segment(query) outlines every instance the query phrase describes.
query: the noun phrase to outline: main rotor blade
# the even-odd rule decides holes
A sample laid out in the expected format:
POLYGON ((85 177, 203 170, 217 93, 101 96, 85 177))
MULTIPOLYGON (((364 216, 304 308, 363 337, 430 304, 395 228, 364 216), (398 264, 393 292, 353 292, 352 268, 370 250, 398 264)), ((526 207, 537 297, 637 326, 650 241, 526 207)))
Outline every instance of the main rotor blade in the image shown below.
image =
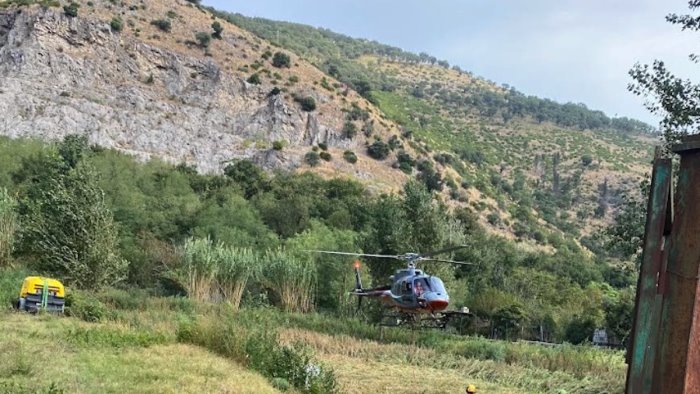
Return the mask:
POLYGON ((456 246, 443 249, 423 254, 421 255, 424 257, 429 257, 448 252, 460 249, 467 247, 467 245, 459 245, 461 246, 456 246))
POLYGON ((458 261, 449 260, 439 259, 429 258, 427 259, 421 259, 421 261, 431 261, 438 262, 449 263, 459 265, 475 265, 475 263, 464 262, 458 261))
POLYGON ((329 254, 344 255, 352 256, 367 257, 390 258, 398 259, 400 257, 396 255, 389 255, 369 254, 359 253, 337 252, 332 251, 312 250, 304 250, 302 251, 308 252, 312 252, 329 254))

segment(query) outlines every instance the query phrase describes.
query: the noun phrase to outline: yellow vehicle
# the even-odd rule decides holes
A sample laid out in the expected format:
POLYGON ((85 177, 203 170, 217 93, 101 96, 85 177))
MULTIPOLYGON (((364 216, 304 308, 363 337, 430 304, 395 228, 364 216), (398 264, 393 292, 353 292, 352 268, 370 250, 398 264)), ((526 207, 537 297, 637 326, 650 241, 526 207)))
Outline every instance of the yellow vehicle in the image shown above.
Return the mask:
POLYGON ((18 300, 15 305, 17 309, 30 312, 36 312, 41 309, 52 312, 63 313, 65 305, 65 289, 63 285, 59 280, 35 276, 31 276, 24 279, 18 300))

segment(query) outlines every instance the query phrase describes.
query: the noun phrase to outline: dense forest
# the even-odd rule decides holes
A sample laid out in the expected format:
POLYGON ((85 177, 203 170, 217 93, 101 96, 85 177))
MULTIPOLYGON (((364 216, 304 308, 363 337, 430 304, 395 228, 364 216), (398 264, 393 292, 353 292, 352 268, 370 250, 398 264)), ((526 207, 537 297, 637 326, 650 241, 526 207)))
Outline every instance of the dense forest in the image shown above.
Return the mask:
MULTIPOLYGON (((185 294, 208 301, 227 300, 238 305, 276 305, 288 311, 321 311, 339 316, 354 313, 346 294, 353 284, 350 259, 311 255, 300 250, 319 249, 395 254, 411 251, 425 252, 450 245, 463 244, 469 246, 452 257, 476 263, 473 267, 429 265, 423 268, 445 279, 454 306, 467 305, 478 317, 456 329, 497 338, 523 338, 580 343, 589 339, 594 328, 605 326, 623 340, 630 325, 633 275, 593 258, 571 240, 563 240, 553 255, 523 250, 511 242, 485 232, 469 209, 449 209, 419 182, 408 182, 401 194, 372 196, 358 182, 338 179, 325 180, 313 174, 266 173, 247 160, 233 161, 222 175, 201 175, 186 165, 173 166, 157 161, 142 163, 117 152, 88 146, 84 138, 72 136, 52 146, 29 140, 0 139, 0 226, 4 229, 0 247, 2 265, 27 265, 37 272, 59 276, 76 289, 108 286, 149 288, 161 294, 185 294)), ((367 260, 372 283, 383 284, 392 270, 400 267, 394 262, 367 260)))

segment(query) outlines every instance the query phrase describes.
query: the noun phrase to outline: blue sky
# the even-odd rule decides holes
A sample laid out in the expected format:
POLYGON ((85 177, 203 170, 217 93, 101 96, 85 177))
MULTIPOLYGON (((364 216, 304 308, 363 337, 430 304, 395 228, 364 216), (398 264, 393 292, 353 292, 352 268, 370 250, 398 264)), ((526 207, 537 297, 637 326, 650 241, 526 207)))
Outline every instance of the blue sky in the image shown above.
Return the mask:
POLYGON ((665 15, 671 12, 688 13, 687 0, 527 0, 434 0, 430 2, 411 0, 266 0, 240 1, 204 0, 205 4, 226 11, 323 27, 355 37, 367 38, 415 52, 426 52, 500 84, 510 84, 522 92, 565 102, 583 102, 591 108, 604 110, 608 115, 630 116, 656 125, 657 121, 643 106, 643 100, 629 93, 626 88, 631 80, 626 72, 637 62, 650 63, 655 59, 663 59, 676 74, 691 77, 697 74, 697 66, 688 60, 688 53, 698 53, 698 33, 684 32, 664 20, 665 15))

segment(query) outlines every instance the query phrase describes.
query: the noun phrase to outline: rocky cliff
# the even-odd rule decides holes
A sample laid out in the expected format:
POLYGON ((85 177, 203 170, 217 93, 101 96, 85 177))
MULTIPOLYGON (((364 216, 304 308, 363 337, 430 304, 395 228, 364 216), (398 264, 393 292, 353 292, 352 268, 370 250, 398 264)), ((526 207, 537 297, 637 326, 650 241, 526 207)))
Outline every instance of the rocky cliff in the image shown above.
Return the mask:
POLYGON ((208 172, 221 170, 228 160, 243 157, 252 158, 264 166, 290 169, 300 166, 303 154, 314 144, 325 143, 339 149, 358 149, 365 141, 342 136, 343 109, 350 102, 368 104, 353 92, 343 97, 316 88, 312 82, 324 78, 321 72, 295 57, 291 68, 275 69, 258 56, 275 48, 228 23, 222 40, 216 40, 205 50, 192 41, 195 32, 207 29, 212 18, 185 2, 173 2, 172 7, 146 2, 148 15, 139 7, 82 5, 79 17, 69 17, 59 8, 28 7, 0 9, 0 134, 12 137, 36 137, 53 140, 72 133, 87 134, 92 143, 126 152, 145 159, 155 156, 171 162, 186 162, 208 172), (148 21, 166 12, 172 19, 172 31, 162 32, 148 21), (305 112, 293 99, 294 95, 315 97, 317 111, 305 112), (246 83, 252 67, 270 77, 259 84, 246 83), (112 14, 124 20, 131 28, 118 32, 109 26, 112 14), (272 150, 272 141, 283 141, 286 146, 281 152, 272 150), (274 86, 286 82, 278 94, 270 94, 274 86))

